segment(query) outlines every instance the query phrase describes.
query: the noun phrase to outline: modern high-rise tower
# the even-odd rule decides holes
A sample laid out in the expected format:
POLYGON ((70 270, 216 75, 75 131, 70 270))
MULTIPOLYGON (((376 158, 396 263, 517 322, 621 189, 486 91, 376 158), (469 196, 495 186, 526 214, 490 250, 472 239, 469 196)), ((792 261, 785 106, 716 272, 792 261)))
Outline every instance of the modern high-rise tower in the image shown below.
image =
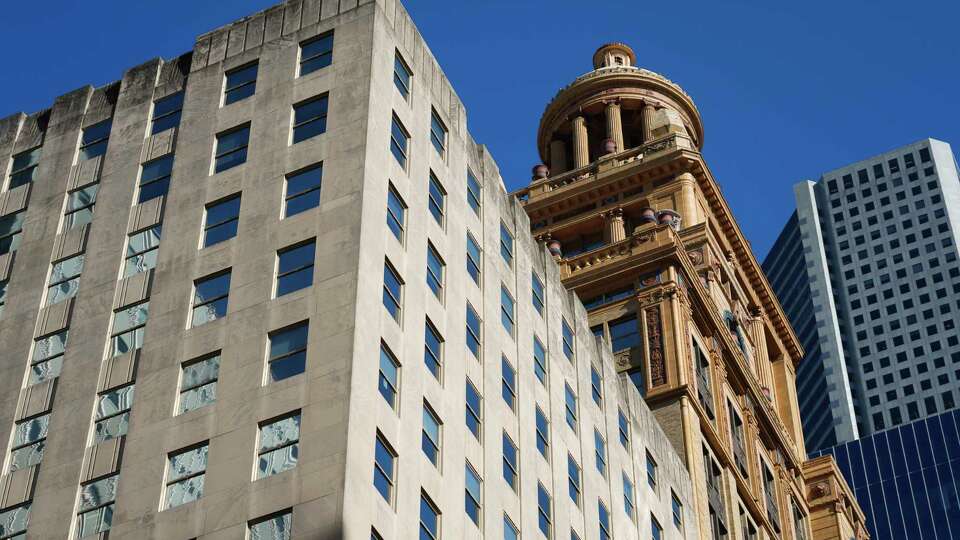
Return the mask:
POLYGON ((622 43, 603 45, 593 56, 593 70, 564 87, 548 105, 542 117, 537 142, 543 164, 534 168, 531 185, 517 192, 530 219, 532 233, 555 256, 564 285, 576 292, 588 310, 591 330, 611 343, 618 370, 627 374, 648 403, 691 473, 701 530, 706 538, 808 538, 805 521, 812 513, 816 537, 863 538, 862 516, 839 481, 820 481, 837 473, 829 461, 807 462, 795 387, 795 373, 803 351, 700 152, 704 137, 699 111, 683 89, 662 75, 637 67, 634 52, 622 43))
POLYGON ((960 339, 957 328, 960 310, 960 262, 956 256, 960 237, 960 182, 955 159, 948 143, 927 139, 823 174, 817 182, 803 181, 794 187, 798 206, 764 262, 764 269, 807 351, 798 373, 798 399, 809 451, 819 450, 954 408, 960 396, 960 339))
MULTIPOLYGON (((792 395, 792 364, 799 356, 781 319, 768 319, 744 333, 710 304, 740 287, 753 292, 759 272, 740 273, 733 261, 716 265, 717 288, 707 294, 677 240, 685 234, 725 245, 704 227, 736 228, 709 181, 698 211, 679 205, 690 227, 676 233, 677 219, 646 225, 630 239, 649 257, 633 298, 645 302, 635 344, 652 357, 651 391, 617 370, 624 338, 614 324, 595 338, 584 305, 560 282, 572 273, 530 236, 526 208, 506 191, 494 160, 467 132, 465 109, 401 4, 392 0, 291 0, 198 37, 191 52, 170 61, 155 59, 128 70, 118 82, 63 94, 48 110, 0 119, 0 299, 1 423, 10 432, 0 475, 0 538, 321 539, 579 538, 863 540, 862 519, 830 457, 801 468, 802 441, 792 395), (683 332, 695 316, 697 349, 687 348, 683 332), (695 351, 700 383, 685 360, 695 351)), ((658 141, 624 138, 618 145, 641 144, 612 170, 641 170, 684 147, 691 157, 700 139, 698 123, 685 135, 678 113, 697 123, 692 105, 678 94, 650 123, 658 141)), ((598 59, 626 65, 599 73, 641 74, 624 46, 603 47, 598 59)), ((687 193, 702 193, 695 176, 680 181, 687 193)), ((698 244, 710 265, 716 260, 712 245, 698 244)), ((673 84, 646 74, 665 93, 673 84)))

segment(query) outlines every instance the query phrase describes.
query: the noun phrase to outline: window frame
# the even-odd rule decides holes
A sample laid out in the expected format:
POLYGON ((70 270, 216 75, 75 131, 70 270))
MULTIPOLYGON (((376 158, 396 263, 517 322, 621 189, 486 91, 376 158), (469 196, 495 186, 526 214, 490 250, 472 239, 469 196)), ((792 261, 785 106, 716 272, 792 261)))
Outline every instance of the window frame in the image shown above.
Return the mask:
POLYGON ((219 350, 189 360, 181 363, 178 385, 178 394, 175 406, 175 417, 204 407, 212 404, 216 402, 216 389, 218 385, 221 354, 219 350), (185 385, 186 381, 184 375, 189 368, 210 362, 215 360, 215 364, 214 373, 212 379, 205 379, 185 385), (201 403, 196 407, 188 409, 184 409, 184 394, 192 391, 196 391, 211 385, 211 393, 212 399, 201 403))
POLYGON ((382 302, 388 313, 398 324, 402 324, 404 286, 405 282, 391 262, 385 258, 384 263, 383 295, 382 302), (393 287, 388 287, 388 274, 395 281, 397 292, 392 291, 393 287), (388 298, 393 306, 392 310, 387 304, 388 298))
POLYGON ((432 145, 442 159, 446 159, 449 130, 445 122, 444 122, 435 108, 431 107, 430 138, 432 145), (439 133, 435 130, 439 127, 439 133))
POLYGON ((409 147, 411 138, 410 133, 396 114, 397 113, 393 113, 391 127, 391 142, 390 146, 391 152, 403 171, 408 171, 409 157, 409 147), (397 139, 397 129, 403 137, 401 141, 397 139))
POLYGON ((316 238, 311 238, 282 248, 276 251, 276 267, 274 285, 274 298, 278 298, 313 286, 313 278, 316 261, 316 238), (311 254, 309 261, 286 271, 281 270, 283 262, 283 256, 305 248, 310 248, 311 254), (286 290, 281 294, 281 283, 283 279, 305 271, 309 270, 309 284, 294 289, 286 290))
POLYGON ((256 59, 225 71, 223 81, 223 89, 221 99, 221 108, 237 102, 242 101, 254 95, 256 91, 256 85, 259 74, 259 59, 256 59), (243 74, 251 70, 252 67, 252 78, 248 79, 244 79, 231 86, 230 78, 236 76, 243 74), (253 87, 249 90, 249 93, 245 93, 249 87, 253 87))
POLYGON ((324 93, 306 99, 292 105, 291 134, 290 144, 293 145, 303 142, 326 133, 327 127, 327 118, 329 114, 329 93, 324 93), (297 119, 299 111, 314 104, 322 104, 319 111, 315 115, 305 119, 299 120, 297 119), (298 138, 298 131, 314 125, 316 123, 323 123, 318 132, 310 132, 302 138, 298 138))
POLYGON ((323 162, 321 161, 287 174, 284 177, 284 187, 283 218, 285 219, 318 207, 321 202, 321 191, 323 183, 323 162), (290 193, 291 180, 313 173, 315 171, 319 171, 319 175, 316 185, 308 185, 307 189, 304 189, 293 194, 290 193), (310 196, 309 205, 290 213, 290 202, 300 200, 310 196), (316 193, 316 204, 312 203, 313 193, 316 193))
POLYGON ((227 315, 227 311, 229 306, 230 286, 232 278, 232 268, 225 269, 193 280, 193 293, 191 303, 191 316, 188 328, 196 328, 223 318, 227 315), (216 293, 212 298, 204 298, 199 296, 200 287, 205 284, 213 282, 226 276, 226 291, 216 293), (197 315, 199 311, 214 305, 215 313, 219 311, 215 303, 225 300, 222 315, 215 314, 213 318, 210 318, 198 323, 197 319, 197 315))
POLYGON ((323 69, 332 65, 334 45, 334 31, 331 30, 301 41, 298 47, 298 55, 297 78, 302 77, 323 69), (329 50, 324 50, 305 58, 304 55, 304 48, 310 45, 329 39, 330 39, 330 45, 329 50), (304 71, 304 66, 325 56, 329 56, 329 61, 325 63, 317 62, 321 65, 315 67, 310 66, 308 70, 304 71))
POLYGON ((398 463, 398 454, 380 430, 377 429, 375 438, 374 453, 374 488, 384 499, 391 508, 393 508, 395 499, 396 475, 396 470, 398 463), (383 449, 390 458, 389 472, 384 470, 384 466, 380 461, 379 457, 378 446, 383 449), (386 495, 378 486, 376 481, 378 473, 386 481, 386 495))
POLYGON ((250 134, 252 126, 252 122, 246 122, 215 134, 214 157, 212 164, 212 175, 226 171, 242 165, 246 163, 250 139, 250 134), (241 144, 231 148, 221 151, 221 142, 225 137, 242 132, 246 132, 245 141, 241 144), (228 162, 226 167, 221 167, 221 159, 241 152, 243 153, 242 160, 232 165, 228 162))
POLYGON ((209 462, 209 439, 168 453, 167 455, 164 478, 163 505, 161 511, 167 510, 188 504, 202 498, 205 484, 205 476, 209 462), (187 454, 199 450, 204 458, 203 470, 190 472, 183 476, 179 476, 175 478, 171 478, 172 467, 171 466, 174 458, 187 454), (199 477, 203 477, 196 498, 175 505, 171 505, 170 496, 170 491, 171 487, 199 477))
POLYGON ((291 465, 287 460, 279 470, 268 469, 264 470, 260 462, 267 456, 271 456, 285 450, 290 449, 299 456, 299 452, 301 437, 302 410, 298 409, 258 423, 258 433, 256 441, 256 453, 254 475, 253 481, 261 480, 288 471, 297 467, 299 460, 291 465), (290 419, 295 419, 296 431, 296 439, 287 438, 271 447, 264 448, 264 430, 270 427, 290 419))
POLYGON ((178 127, 182 116, 183 101, 185 96, 185 90, 181 90, 169 94, 163 97, 159 98, 153 100, 151 108, 150 133, 151 136, 178 127), (158 115, 157 114, 158 105, 175 97, 179 97, 179 103, 176 108, 165 111, 158 115), (177 116, 175 123, 161 129, 157 129, 157 121, 177 116))
POLYGON ((395 50, 394 75, 393 79, 395 86, 403 98, 409 101, 410 95, 412 92, 412 86, 411 81, 413 77, 412 71, 409 67, 409 65, 402 56, 399 50, 395 50), (402 77, 399 76, 398 67, 401 69, 406 76, 404 81, 402 77))
POLYGON ((218 244, 234 238, 238 233, 239 220, 242 201, 242 193, 236 193, 214 201, 204 204, 204 217, 200 240, 200 249, 204 249, 218 244), (237 202, 236 214, 212 224, 209 223, 209 215, 212 208, 223 206, 232 203, 235 199, 237 202), (212 243, 208 243, 208 234, 210 230, 222 227, 232 223, 236 223, 234 230, 230 236, 212 243))
POLYGON ((386 219, 388 228, 396 239, 403 245, 406 237, 406 217, 408 206, 392 182, 388 182, 388 189, 386 211, 386 219), (399 206, 401 211, 399 218, 392 208, 391 201, 391 196, 399 206), (399 232, 391 225, 391 218, 393 218, 399 232))
POLYGON ((306 357, 309 350, 309 332, 310 328, 309 319, 306 319, 268 332, 267 336, 266 365, 265 384, 269 384, 281 381, 302 374, 306 372, 306 357), (272 351, 274 339, 289 332, 300 331, 302 327, 304 333, 303 346, 289 351, 283 352, 274 356, 272 351), (303 370, 297 373, 292 374, 279 379, 273 379, 271 372, 272 365, 278 362, 282 362, 290 359, 303 352, 304 362, 303 370))

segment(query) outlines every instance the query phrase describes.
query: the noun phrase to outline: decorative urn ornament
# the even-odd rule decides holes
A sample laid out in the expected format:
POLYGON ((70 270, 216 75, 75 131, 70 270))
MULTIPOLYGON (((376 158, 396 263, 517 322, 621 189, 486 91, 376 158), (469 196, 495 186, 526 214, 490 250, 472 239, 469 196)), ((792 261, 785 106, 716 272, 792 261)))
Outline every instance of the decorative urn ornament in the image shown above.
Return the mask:
POLYGON ((549 175, 549 169, 546 165, 541 163, 534 166, 532 170, 534 180, 546 179, 549 175))

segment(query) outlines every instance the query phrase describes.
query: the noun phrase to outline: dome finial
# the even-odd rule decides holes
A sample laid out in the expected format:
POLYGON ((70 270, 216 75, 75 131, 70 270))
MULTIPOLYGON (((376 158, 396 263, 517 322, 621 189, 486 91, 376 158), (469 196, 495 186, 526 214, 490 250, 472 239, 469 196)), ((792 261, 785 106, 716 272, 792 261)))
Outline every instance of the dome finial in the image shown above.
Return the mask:
POLYGON ((636 62, 636 56, 632 49, 626 44, 619 42, 612 42, 601 46, 593 55, 593 63, 594 69, 598 69, 606 67, 627 66, 634 66, 636 62))

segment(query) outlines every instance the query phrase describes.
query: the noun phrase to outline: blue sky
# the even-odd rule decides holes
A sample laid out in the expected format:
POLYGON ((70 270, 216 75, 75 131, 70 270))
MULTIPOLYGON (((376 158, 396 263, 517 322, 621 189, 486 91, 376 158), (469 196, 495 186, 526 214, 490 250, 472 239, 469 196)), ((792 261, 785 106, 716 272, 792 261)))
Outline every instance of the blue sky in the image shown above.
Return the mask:
MULTIPOLYGON (((696 101, 705 122, 705 158, 759 258, 766 253, 793 208, 792 183, 928 136, 960 144, 960 45, 955 35, 960 3, 945 0, 912 2, 846 0, 794 2, 644 2, 611 0, 601 3, 567 0, 406 0, 406 6, 467 107, 470 131, 495 155, 509 190, 527 183, 530 167, 538 161, 534 141, 540 114, 558 89, 589 69, 592 52, 605 41, 623 41, 635 48, 640 66, 657 71, 681 85, 696 101)), ((99 85, 118 79, 124 70, 156 56, 172 57, 190 49, 195 36, 277 2, 270 0, 166 0, 157 3, 140 0, 49 0, 45 2, 8 2, 0 26, 0 74, 0 116, 48 107, 55 97, 85 84, 99 85)))

